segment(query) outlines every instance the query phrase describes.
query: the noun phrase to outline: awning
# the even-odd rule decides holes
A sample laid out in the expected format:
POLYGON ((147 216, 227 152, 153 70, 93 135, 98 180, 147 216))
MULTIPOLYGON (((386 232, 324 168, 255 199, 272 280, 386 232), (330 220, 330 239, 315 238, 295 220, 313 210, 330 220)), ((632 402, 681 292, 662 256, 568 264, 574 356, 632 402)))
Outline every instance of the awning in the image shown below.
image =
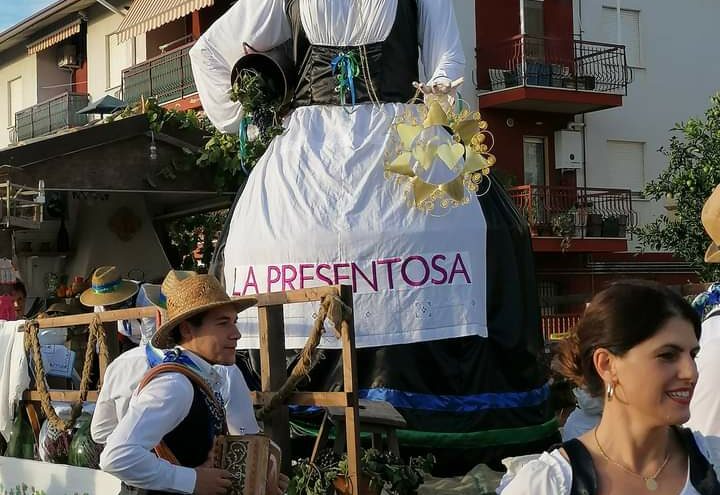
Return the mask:
POLYGON ((27 45, 28 53, 30 55, 37 53, 66 39, 80 32, 81 24, 81 19, 77 19, 71 23, 47 35, 42 38, 27 45))
POLYGON ((116 31, 119 44, 128 39, 154 29, 162 25, 183 17, 196 10, 214 5, 214 0, 167 0, 163 1, 153 0, 134 0, 127 14, 116 31))

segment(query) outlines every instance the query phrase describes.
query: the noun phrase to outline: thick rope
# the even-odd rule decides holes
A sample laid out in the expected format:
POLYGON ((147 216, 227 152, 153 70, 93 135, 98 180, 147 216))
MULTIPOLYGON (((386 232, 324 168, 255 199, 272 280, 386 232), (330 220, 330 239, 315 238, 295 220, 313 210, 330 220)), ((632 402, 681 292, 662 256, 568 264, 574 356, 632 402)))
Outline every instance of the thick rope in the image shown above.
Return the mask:
MULTIPOLYGON (((46 382, 46 375, 43 363, 39 338, 39 325, 37 320, 30 320, 26 322, 26 333, 28 337, 26 341, 26 350, 32 354, 34 364, 36 387, 40 395, 41 407, 51 426, 58 431, 66 431, 71 429, 82 412, 82 406, 87 397, 92 369, 93 355, 96 341, 98 341, 101 356, 108 359, 108 352, 105 333, 100 318, 97 314, 90 323, 88 342, 80 385, 80 399, 73 404, 70 419, 66 421, 58 416, 52 404, 46 382)), ((99 389, 103 381, 101 376, 98 387, 99 389)))
POLYGON ((325 296, 322 300, 314 323, 307 341, 301 352, 297 362, 286 381, 270 401, 257 412, 256 417, 260 420, 264 419, 286 400, 302 380, 307 377, 319 359, 319 355, 316 351, 325 330, 324 322, 328 317, 334 325, 333 329, 338 338, 342 336, 344 314, 348 314, 352 311, 338 296, 325 296))

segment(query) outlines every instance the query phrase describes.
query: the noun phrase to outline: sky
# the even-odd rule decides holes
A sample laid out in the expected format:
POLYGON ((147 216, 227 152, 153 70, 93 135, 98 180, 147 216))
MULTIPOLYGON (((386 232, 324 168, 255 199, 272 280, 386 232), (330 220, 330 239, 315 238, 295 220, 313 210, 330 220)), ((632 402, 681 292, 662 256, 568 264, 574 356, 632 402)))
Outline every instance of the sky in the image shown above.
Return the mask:
POLYGON ((21 21, 29 17, 36 12, 51 4, 55 3, 58 0, 0 0, 0 33, 21 21))

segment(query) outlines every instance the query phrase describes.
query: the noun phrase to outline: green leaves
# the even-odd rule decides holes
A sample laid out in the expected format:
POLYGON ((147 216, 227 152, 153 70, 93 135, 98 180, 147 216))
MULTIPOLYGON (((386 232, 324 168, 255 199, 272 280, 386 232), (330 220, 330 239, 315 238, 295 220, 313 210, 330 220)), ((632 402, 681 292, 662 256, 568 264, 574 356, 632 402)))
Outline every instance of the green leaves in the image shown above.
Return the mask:
POLYGON ((677 134, 671 136, 668 145, 659 150, 668 158, 667 168, 653 181, 647 184, 644 191, 645 196, 654 200, 671 200, 676 202, 674 216, 662 215, 654 221, 634 230, 643 246, 655 250, 669 250, 690 264, 703 280, 712 281, 720 279, 720 266, 704 263, 704 253, 710 241, 701 223, 700 214, 705 201, 720 180, 720 93, 711 97, 711 106, 705 112, 704 119, 692 118, 678 124, 671 130, 677 134))

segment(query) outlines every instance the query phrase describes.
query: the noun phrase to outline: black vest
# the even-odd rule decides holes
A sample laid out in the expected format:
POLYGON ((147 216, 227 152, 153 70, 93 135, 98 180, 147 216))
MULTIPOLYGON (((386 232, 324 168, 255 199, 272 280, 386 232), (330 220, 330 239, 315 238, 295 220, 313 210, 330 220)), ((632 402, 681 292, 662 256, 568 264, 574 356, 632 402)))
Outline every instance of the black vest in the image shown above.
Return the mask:
MULTIPOLYGON (((398 0, 396 14, 393 26, 387 39, 381 42, 364 45, 371 81, 380 102, 407 102, 416 93, 412 83, 418 80, 418 58, 419 54, 418 31, 418 9, 416 0, 398 0)), ((353 52, 360 59, 359 47, 339 47, 314 45, 309 42, 301 22, 299 0, 287 0, 286 9, 292 31, 293 55, 298 84, 296 88, 293 102, 294 106, 321 105, 337 105, 341 104, 336 88, 337 82, 332 72, 331 61, 339 52, 353 52)), ((356 104, 371 101, 366 79, 362 71, 355 79, 356 104)), ((350 104, 349 96, 346 101, 350 104)))
MULTIPOLYGON (((712 465, 699 449, 691 431, 685 428, 675 427, 676 432, 689 458, 690 481, 693 487, 702 495, 720 495, 720 486, 712 465)), ((572 439, 562 444, 567 454, 572 471, 572 482, 571 495, 595 495, 597 491, 597 475, 592 460, 591 455, 584 445, 577 439, 572 439)))
MULTIPOLYGON (((216 433, 212 416, 204 393, 197 384, 191 381, 194 393, 192 404, 188 414, 177 427, 163 437, 166 445, 175 456, 181 466, 192 468, 199 466, 205 462, 212 447, 216 433)), ((162 495, 171 492, 153 491, 148 491, 148 495, 162 495)))

